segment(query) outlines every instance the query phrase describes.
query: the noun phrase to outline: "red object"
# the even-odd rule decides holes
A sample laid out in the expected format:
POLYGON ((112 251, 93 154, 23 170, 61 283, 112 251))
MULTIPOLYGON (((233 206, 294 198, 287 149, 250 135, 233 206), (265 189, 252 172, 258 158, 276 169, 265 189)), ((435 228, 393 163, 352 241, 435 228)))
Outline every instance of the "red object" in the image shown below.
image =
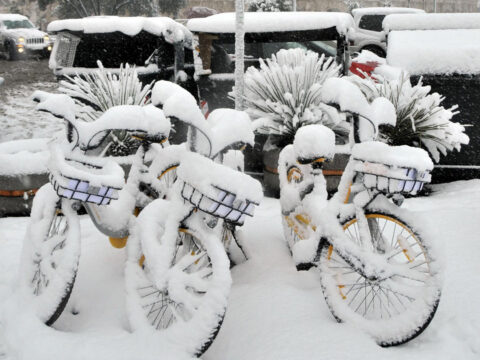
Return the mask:
POLYGON ((372 73, 375 69, 377 67, 380 65, 378 62, 373 61, 369 61, 365 63, 352 62, 352 63, 349 70, 351 73, 363 78, 369 77, 372 78, 372 73))

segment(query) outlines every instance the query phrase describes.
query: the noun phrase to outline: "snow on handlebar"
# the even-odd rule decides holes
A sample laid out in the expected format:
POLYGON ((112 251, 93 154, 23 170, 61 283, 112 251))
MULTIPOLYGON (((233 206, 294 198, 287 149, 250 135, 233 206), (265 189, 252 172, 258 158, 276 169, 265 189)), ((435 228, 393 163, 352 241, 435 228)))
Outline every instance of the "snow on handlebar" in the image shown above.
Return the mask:
POLYGON ((344 78, 331 78, 326 80, 322 87, 321 98, 324 103, 333 105, 338 107, 340 111, 352 114, 360 117, 359 129, 360 140, 365 141, 377 139, 378 133, 378 129, 381 124, 394 126, 396 123, 396 112, 394 106, 388 99, 381 97, 376 99, 371 103, 368 102, 365 96, 357 86, 344 78), (371 126, 364 126, 367 122, 371 126))

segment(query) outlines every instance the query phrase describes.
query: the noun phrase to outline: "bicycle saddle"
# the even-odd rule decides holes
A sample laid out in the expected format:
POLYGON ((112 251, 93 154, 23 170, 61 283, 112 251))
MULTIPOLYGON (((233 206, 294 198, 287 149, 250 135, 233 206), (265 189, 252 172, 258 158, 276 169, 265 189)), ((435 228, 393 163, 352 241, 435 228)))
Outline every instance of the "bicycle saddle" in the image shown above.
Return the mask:
POLYGON ((325 126, 323 125, 315 124, 302 127, 296 132, 293 145, 297 161, 301 164, 322 163, 333 158, 335 154, 335 135, 333 131, 325 126))

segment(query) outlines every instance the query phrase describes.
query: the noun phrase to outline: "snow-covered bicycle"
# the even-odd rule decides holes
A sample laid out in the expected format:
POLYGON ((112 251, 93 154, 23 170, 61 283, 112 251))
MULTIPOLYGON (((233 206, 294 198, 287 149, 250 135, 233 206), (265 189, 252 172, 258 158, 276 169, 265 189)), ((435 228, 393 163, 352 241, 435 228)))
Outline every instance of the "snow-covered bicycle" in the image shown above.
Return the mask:
POLYGON ((170 124, 161 111, 153 106, 120 106, 112 108, 103 114, 97 121, 90 123, 79 121, 75 118, 73 100, 67 96, 38 92, 33 96, 39 103, 37 109, 49 112, 58 117, 66 120, 67 138, 50 143, 51 156, 48 165, 51 181, 39 190, 34 200, 30 221, 24 241, 20 271, 21 284, 25 296, 29 297, 37 315, 48 325, 53 324, 64 310, 73 288, 77 271, 80 253, 80 226, 77 211, 84 207, 99 230, 115 241, 127 237, 135 208, 146 205, 148 201, 143 193, 146 185, 143 180, 146 169, 146 154, 154 143, 163 143, 168 139, 170 124), (124 171, 117 163, 101 156, 107 138, 116 130, 125 131, 138 140, 140 144, 125 184, 124 171))
POLYGON ((166 148, 151 166, 153 174, 164 174, 175 165, 176 178, 168 191, 165 199, 155 200, 145 208, 139 216, 127 246, 128 256, 126 271, 127 303, 129 319, 135 331, 155 332, 172 343, 177 343, 190 353, 200 355, 209 347, 219 330, 226 308, 231 283, 230 262, 226 251, 229 245, 225 240, 225 232, 235 233, 235 227, 243 225, 246 216, 251 216, 262 195, 261 185, 249 176, 213 160, 227 149, 236 149, 253 140, 253 134, 241 136, 242 130, 246 135, 250 126, 248 118, 242 120, 242 113, 224 110, 217 122, 210 119, 210 123, 205 120, 193 97, 170 84, 163 84, 165 97, 159 101, 166 116, 189 125, 187 144, 166 148), (223 127, 221 118, 226 119, 223 127))
MULTIPOLYGON (((441 269, 430 237, 408 212, 400 207, 406 195, 416 195, 429 180, 433 165, 425 150, 404 146, 392 146, 376 141, 367 141, 353 146, 350 160, 344 172, 337 193, 328 201, 322 169, 323 164, 335 154, 335 136, 331 130, 321 125, 311 125, 300 129, 296 134, 294 144, 286 147, 281 153, 279 163, 282 213, 284 222, 284 232, 298 269, 318 268, 325 299, 335 319, 355 324, 369 333, 382 346, 400 345, 416 337, 428 326, 436 311, 441 294, 441 269)), ((351 116, 353 127, 352 137, 358 142, 377 138, 379 124, 394 124, 395 114, 392 105, 385 99, 369 104, 357 88, 345 79, 330 79, 323 85, 322 94, 324 102, 351 116)))

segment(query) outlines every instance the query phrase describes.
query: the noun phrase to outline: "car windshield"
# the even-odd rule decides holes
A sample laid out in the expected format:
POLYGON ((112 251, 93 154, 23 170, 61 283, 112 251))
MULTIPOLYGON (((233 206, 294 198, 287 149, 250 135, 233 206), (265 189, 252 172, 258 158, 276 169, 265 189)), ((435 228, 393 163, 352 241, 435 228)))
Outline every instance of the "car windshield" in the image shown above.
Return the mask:
POLYGON ((28 20, 4 20, 3 22, 7 29, 22 29, 26 28, 27 29, 34 28, 34 25, 28 20))
MULTIPOLYGON (((259 58, 265 59, 270 57, 282 49, 288 49, 299 48, 313 51, 321 55, 323 54, 327 57, 336 57, 336 41, 306 41, 304 42, 251 42, 245 44, 245 66, 259 66, 259 58)), ((234 71, 235 45, 232 43, 222 43, 216 40, 212 45, 212 50, 211 69, 213 73, 231 73, 234 71)))

